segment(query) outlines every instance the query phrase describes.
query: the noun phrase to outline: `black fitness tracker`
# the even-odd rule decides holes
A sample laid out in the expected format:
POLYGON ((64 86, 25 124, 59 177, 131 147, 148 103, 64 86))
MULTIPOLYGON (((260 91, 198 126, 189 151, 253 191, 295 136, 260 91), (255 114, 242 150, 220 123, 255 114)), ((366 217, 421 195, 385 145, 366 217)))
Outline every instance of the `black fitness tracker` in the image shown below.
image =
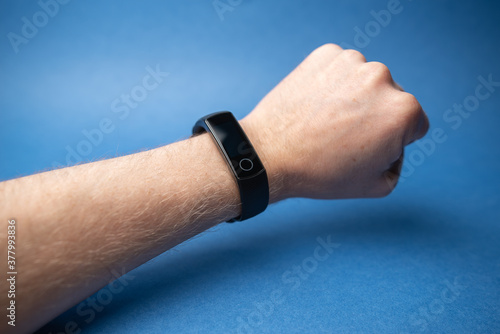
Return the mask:
POLYGON ((269 201, 269 187, 266 171, 255 150, 238 122, 231 112, 224 111, 208 115, 198 120, 192 130, 194 135, 201 133, 205 131, 209 132, 224 157, 236 180, 239 188, 242 210, 241 215, 227 222, 241 221, 248 219, 257 215, 265 210, 269 201))

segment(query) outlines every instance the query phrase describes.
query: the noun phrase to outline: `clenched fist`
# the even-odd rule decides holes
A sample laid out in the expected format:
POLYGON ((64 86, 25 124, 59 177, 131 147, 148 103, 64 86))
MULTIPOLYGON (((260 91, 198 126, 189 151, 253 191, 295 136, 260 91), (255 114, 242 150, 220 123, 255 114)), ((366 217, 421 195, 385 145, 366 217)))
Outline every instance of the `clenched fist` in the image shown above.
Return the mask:
POLYGON ((380 62, 367 62, 362 54, 353 50, 344 50, 335 44, 326 44, 313 51, 303 62, 269 93, 241 123, 262 159, 268 172, 273 201, 289 197, 304 197, 329 199, 385 196, 390 193, 396 184, 403 159, 404 147, 425 135, 429 127, 428 119, 415 97, 405 92, 393 81, 389 69, 380 62))

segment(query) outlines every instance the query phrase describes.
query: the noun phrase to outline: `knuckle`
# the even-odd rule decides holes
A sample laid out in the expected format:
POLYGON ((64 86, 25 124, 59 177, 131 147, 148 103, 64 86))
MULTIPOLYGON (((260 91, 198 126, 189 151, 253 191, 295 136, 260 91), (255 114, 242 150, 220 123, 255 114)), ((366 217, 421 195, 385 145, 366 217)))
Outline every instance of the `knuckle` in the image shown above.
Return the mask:
POLYGON ((405 92, 401 92, 401 99, 405 106, 406 106, 409 108, 415 109, 416 108, 420 108, 420 105, 418 101, 415 96, 409 93, 405 92))
POLYGON ((357 61, 366 62, 366 59, 364 55, 360 52, 356 50, 351 49, 347 49, 342 52, 342 54, 343 56, 349 59, 355 60, 357 61))
POLYGON ((422 109, 416 97, 411 94, 405 92, 401 92, 398 103, 398 108, 407 118, 412 119, 420 118, 422 113, 422 109))
POLYGON ((310 54, 314 56, 329 57, 334 57, 343 50, 341 47, 335 44, 331 43, 327 43, 320 46, 314 50, 314 51, 310 54))
POLYGON ((366 74, 370 77, 374 79, 378 82, 379 81, 392 82, 392 77, 389 69, 385 64, 378 62, 369 62, 365 64, 364 63, 363 67, 366 74))
POLYGON ((317 49, 317 50, 321 50, 327 52, 337 52, 343 50, 341 47, 335 44, 331 43, 328 43, 324 44, 318 48, 317 49))

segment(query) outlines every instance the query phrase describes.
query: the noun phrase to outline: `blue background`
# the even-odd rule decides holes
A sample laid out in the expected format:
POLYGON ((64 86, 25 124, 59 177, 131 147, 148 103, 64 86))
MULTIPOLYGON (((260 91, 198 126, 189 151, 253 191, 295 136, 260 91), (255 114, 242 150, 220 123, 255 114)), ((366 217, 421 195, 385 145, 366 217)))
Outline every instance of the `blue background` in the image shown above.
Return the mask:
POLYGON ((433 129, 443 129, 447 140, 426 151, 413 143, 408 149, 401 185, 388 198, 371 200, 317 201, 294 198, 272 206, 263 214, 245 223, 224 224, 171 250, 129 273, 123 291, 111 295, 111 300, 91 319, 73 308, 43 328, 39 333, 60 332, 71 320, 86 333, 164 332, 183 333, 500 333, 500 157, 499 153, 500 86, 454 129, 443 117, 448 109, 474 95, 479 75, 500 82, 500 3, 493 1, 400 1, 403 10, 377 31, 371 11, 386 9, 388 1, 336 1, 244 0, 219 16, 211 1, 73 1, 61 6, 55 16, 15 52, 7 36, 11 32, 21 35, 22 17, 32 18, 41 8, 35 1, 0 1, 0 181, 65 165, 68 147, 75 149, 85 138, 81 131, 98 128, 100 120, 109 118, 116 127, 80 159, 90 161, 156 147, 187 137, 196 118, 218 110, 231 110, 241 119, 261 98, 315 48, 328 41, 356 47, 369 59, 387 63, 395 79, 407 90, 417 96, 429 116, 433 129), (111 110, 111 102, 140 84, 148 66, 170 73, 124 120, 111 110), (319 238, 338 244, 325 261, 312 260, 319 238), (356 27, 364 31, 369 26, 369 41, 356 40, 356 27), (294 266, 305 266, 309 273, 293 274, 294 266), (279 304, 271 297, 280 292, 279 304))

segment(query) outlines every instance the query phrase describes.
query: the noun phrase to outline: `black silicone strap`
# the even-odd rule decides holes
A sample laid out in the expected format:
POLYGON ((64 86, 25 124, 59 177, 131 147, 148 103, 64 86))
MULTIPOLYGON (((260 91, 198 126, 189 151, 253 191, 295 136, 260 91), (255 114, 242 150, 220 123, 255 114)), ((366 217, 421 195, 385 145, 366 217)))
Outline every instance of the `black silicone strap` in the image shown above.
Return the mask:
MULTIPOLYGON (((262 212, 267 208, 269 201, 269 188, 267 174, 258 156, 243 130, 234 116, 230 112, 226 111, 208 115, 199 119, 193 128, 193 134, 198 134, 206 131, 210 133, 216 144, 226 161, 235 178, 239 188, 242 210, 241 215, 227 222, 242 221, 251 218, 262 212), (232 130, 236 131, 235 138, 224 138, 224 142, 237 145, 242 143, 237 142, 243 140, 246 150, 246 154, 250 156, 252 161, 252 166, 261 166, 262 169, 247 177, 243 177, 236 172, 231 161, 231 157, 222 144, 222 139, 217 136, 217 123, 222 117, 224 120, 225 127, 234 127, 232 130)), ((239 158, 250 160, 245 157, 239 158)), ((233 133, 233 131, 228 132, 233 133)))
POLYGON ((261 173, 249 179, 237 180, 240 192, 240 196, 242 205, 242 212, 240 216, 229 221, 230 222, 246 220, 259 214, 267 208, 269 201, 269 190, 267 174, 264 169, 261 173))

